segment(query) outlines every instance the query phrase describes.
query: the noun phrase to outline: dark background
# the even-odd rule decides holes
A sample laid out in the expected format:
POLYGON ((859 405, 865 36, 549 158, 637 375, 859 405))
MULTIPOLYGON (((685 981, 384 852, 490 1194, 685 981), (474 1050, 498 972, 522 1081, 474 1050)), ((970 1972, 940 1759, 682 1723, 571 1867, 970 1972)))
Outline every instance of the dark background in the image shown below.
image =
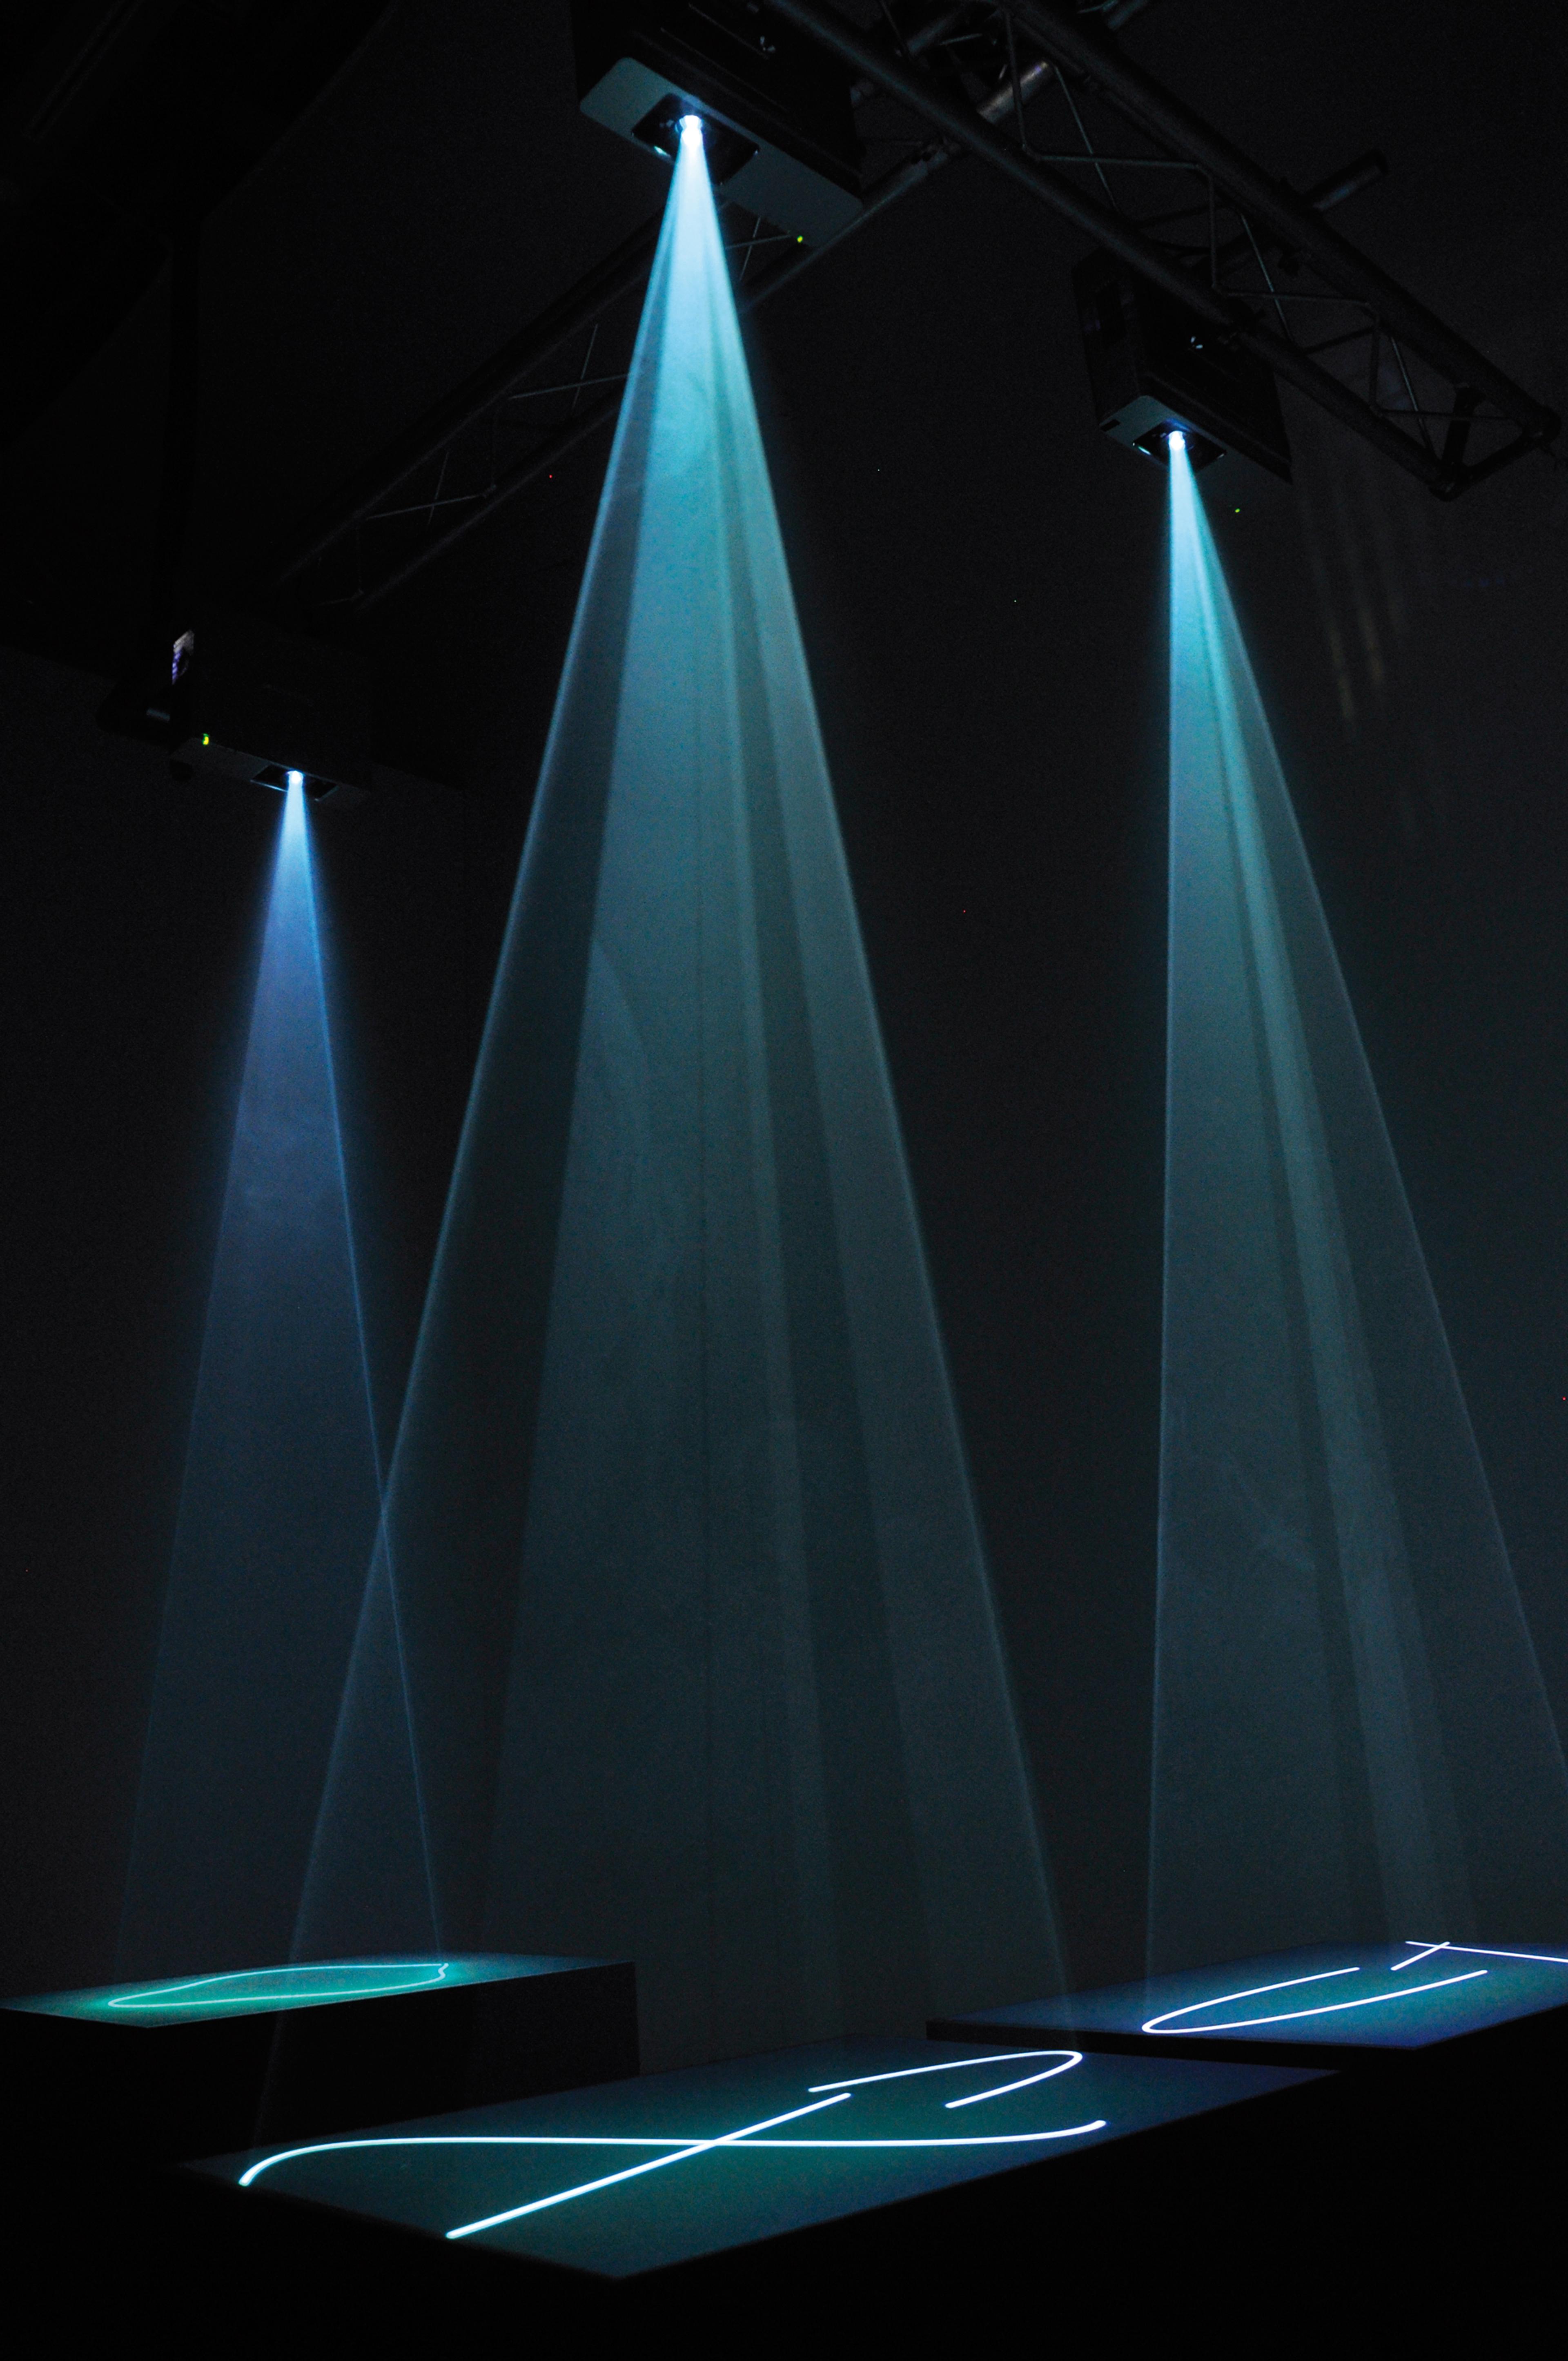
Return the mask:
MULTIPOLYGON (((771 302, 748 336, 872 972, 1074 1964, 1081 1982, 1134 1972, 1142 1960, 1155 1543, 1163 1038, 1164 478, 1093 428, 1069 297, 1075 236, 973 162, 935 179, 771 302)), ((159 489, 169 307, 164 281, 0 466, 6 610, 17 646, 0 649, 0 808, 5 812, 5 1499, 0 1510, 0 1990, 102 1979, 110 1972, 131 1808, 236 1083, 259 898, 279 806, 264 791, 170 781, 166 757, 104 734, 93 714, 144 620, 159 489)), ((1296 489, 1207 478, 1212 511, 1364 1030, 1560 1722, 1568 1725, 1568 479, 1545 459, 1443 507, 1286 392, 1296 489)), ((400 0, 355 63, 208 223, 203 254, 195 578, 241 586, 280 533, 658 206, 663 170, 577 115, 563 0, 400 0)), ((359 631, 377 672, 378 755, 441 785, 389 791, 352 814, 323 813, 349 1141, 383 1424, 394 1419, 603 464, 601 445, 477 532, 359 631)), ((1272 168, 1304 185, 1371 145, 1393 173, 1339 225, 1540 398, 1568 411, 1568 191, 1560 169, 1568 36, 1480 1, 1259 12, 1238 0, 1171 0, 1124 37, 1132 54, 1272 168)))

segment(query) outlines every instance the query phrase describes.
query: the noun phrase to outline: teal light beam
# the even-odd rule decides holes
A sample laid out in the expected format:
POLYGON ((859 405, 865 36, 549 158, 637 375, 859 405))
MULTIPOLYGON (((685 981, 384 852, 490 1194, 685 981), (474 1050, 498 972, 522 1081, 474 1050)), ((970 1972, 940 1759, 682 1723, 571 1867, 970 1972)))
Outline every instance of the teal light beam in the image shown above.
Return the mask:
MULTIPOLYGON (((397 1577, 444 1944, 635 1959, 645 2066, 702 2061, 853 2031, 917 2031, 937 2012, 1061 1984, 1048 1880, 699 128, 683 134, 505 938, 389 1481, 385 1540, 397 1577)), ((345 1862, 374 1797, 372 1716, 345 1710, 338 1807, 323 1816, 345 1862)))
POLYGON ((1149 1932, 1150 1971, 1323 1939, 1373 1939, 1424 1920, 1482 1935, 1560 1940, 1568 1920, 1568 1777, 1427 1269, 1263 707, 1180 437, 1170 451, 1170 881, 1162 1431, 1149 1932))
POLYGON ((294 774, 283 802, 201 1354, 137 1811, 121 1938, 121 1972, 146 1975, 220 1971, 288 1955, 381 1493, 330 1039, 312 852, 302 782, 294 774))

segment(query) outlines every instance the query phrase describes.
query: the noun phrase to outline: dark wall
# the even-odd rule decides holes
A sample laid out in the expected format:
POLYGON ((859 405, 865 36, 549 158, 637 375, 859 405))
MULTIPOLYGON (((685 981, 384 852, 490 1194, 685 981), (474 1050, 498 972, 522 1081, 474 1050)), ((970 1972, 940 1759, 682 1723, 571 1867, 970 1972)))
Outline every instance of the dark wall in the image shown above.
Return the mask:
MULTIPOLYGON (((1066 272, 1080 248, 1047 215, 975 165, 938 177, 759 314, 749 333, 779 496, 977 1486, 1077 1967, 1086 1980, 1139 1961, 1146 1823, 1157 1397, 1162 1061, 1163 478, 1093 433, 1066 272)), ((0 1843, 0 1986, 84 1981, 107 1971, 160 1588, 168 1557, 258 892, 276 804, 171 784, 158 757, 95 731, 97 684, 10 657, 3 674, 12 1182, 0 1843)), ((1446 509, 1287 399, 1299 471, 1294 493, 1241 473, 1206 481, 1560 1717, 1568 1725, 1568 825, 1559 777, 1567 730, 1563 475, 1544 460, 1446 509)), ((660 171, 573 110, 562 10, 426 0, 399 9, 351 79, 207 233, 200 545, 208 580, 229 585, 335 479, 598 257, 661 201, 660 171)), ((354 1056, 348 1110, 384 1418, 408 1352, 588 528, 602 455, 590 455, 387 604, 366 632, 378 668, 384 757, 442 780, 323 828, 338 975, 354 1056)), ((1389 154, 1392 177, 1342 217, 1345 228, 1543 398, 1568 408, 1560 51, 1518 35, 1479 3, 1268 18, 1221 0, 1166 0, 1127 44, 1277 170, 1306 181, 1373 143, 1389 154)), ((25 450, 0 460, 17 594, 38 645, 71 628, 104 662, 135 615, 155 493, 164 298, 160 292, 25 450)))

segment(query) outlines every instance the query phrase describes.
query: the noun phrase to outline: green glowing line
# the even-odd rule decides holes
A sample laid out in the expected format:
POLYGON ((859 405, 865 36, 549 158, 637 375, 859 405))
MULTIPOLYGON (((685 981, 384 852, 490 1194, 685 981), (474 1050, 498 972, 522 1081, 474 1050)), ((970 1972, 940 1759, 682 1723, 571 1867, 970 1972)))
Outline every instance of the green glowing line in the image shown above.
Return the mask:
POLYGON ((376 1963, 317 1963, 265 1970, 233 1971, 117 1994, 103 2004, 108 2009, 180 2014, 233 2006, 237 1999, 263 2002, 270 1998, 291 2004, 363 1997, 378 1997, 430 1988, 446 1980, 450 1962, 409 1963, 422 1971, 389 1980, 376 1963), (318 1988, 300 1987, 279 1988, 282 1978, 322 1976, 345 1978, 363 1976, 378 1979, 362 1983, 323 1982, 318 1988))

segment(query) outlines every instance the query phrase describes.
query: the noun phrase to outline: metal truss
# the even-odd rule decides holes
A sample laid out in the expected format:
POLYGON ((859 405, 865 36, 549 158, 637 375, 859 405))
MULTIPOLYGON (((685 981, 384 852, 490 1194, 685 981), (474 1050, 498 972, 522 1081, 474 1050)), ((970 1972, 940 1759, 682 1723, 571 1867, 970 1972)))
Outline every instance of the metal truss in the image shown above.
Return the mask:
MULTIPOLYGON (((735 205, 720 203, 721 223, 740 307, 749 311, 948 162, 969 153, 999 170, 1188 308, 1215 334, 1254 350, 1274 371, 1444 498, 1553 440, 1561 423, 1334 232, 1322 214, 1382 175, 1382 159, 1366 158, 1301 195, 1266 173, 1116 49, 1113 32, 1149 0, 1098 0, 1075 11, 1048 0, 959 0, 902 28, 889 0, 860 0, 875 23, 857 24, 823 0, 768 0, 768 5, 849 63, 868 163, 862 212, 847 231, 815 249, 735 205)), ((614 423, 660 224, 652 219, 344 489, 269 571, 261 595, 328 629, 368 610, 520 492, 547 482, 576 448, 614 423)))
POLYGON ((1445 499, 1555 439, 1562 423, 1334 231, 1321 213, 1381 170, 1373 159, 1302 195, 1273 178, 1119 50, 1106 34, 1111 11, 1073 11, 1057 0, 1004 0, 964 12, 945 43, 926 58, 886 47, 822 0, 768 0, 774 11, 819 40, 901 107, 1027 189, 1141 275, 1179 300, 1217 335, 1239 345, 1445 499), (985 119, 985 96, 999 88, 1017 89, 1043 63, 1035 86, 1050 90, 1052 120, 1026 124, 1017 109, 1011 138, 985 119))
MULTIPOLYGON (((655 216, 335 494, 266 572, 258 595, 290 616, 330 629, 367 612, 520 493, 548 482, 576 449, 614 424, 635 333, 638 297, 652 264, 661 224, 655 216)), ((752 309, 962 151, 958 144, 923 129, 868 125, 871 162, 861 213, 838 237, 814 248, 720 197, 720 220, 741 310, 752 309)), ((946 5, 897 40, 901 55, 961 54, 974 7, 946 5)), ((1025 105, 1053 71, 1037 60, 1004 84, 981 93, 980 113, 987 123, 1006 120, 1020 96, 1025 105)), ((873 109, 883 94, 874 81, 861 77, 853 93, 858 107, 873 109)), ((1119 22, 1150 0, 1113 0, 1119 22)))
MULTIPOLYGON (((576 447, 614 424, 634 342, 641 291, 651 267, 660 224, 650 222, 384 454, 320 514, 295 549, 274 568, 268 585, 323 624, 368 610, 509 500, 532 486, 547 482, 576 447)), ((720 205, 721 226, 738 295, 743 303, 807 256, 801 242, 740 207, 720 205)))

